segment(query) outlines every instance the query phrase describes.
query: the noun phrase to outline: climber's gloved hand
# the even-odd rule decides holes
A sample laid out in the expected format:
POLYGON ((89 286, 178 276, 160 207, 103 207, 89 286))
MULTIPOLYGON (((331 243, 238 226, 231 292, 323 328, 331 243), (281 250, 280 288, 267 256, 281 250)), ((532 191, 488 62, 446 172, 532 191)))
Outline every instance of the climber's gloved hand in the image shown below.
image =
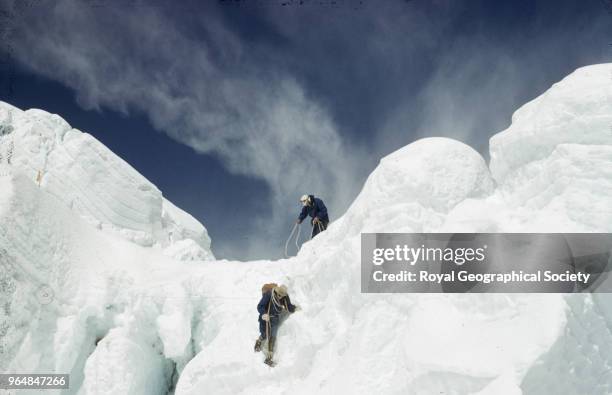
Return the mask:
POLYGON ((320 222, 319 218, 317 217, 316 216, 313 220, 313 223, 316 224, 320 222))
POLYGON ((269 318, 269 314, 263 314, 262 316, 262 320, 267 321, 269 321, 270 317, 269 318))

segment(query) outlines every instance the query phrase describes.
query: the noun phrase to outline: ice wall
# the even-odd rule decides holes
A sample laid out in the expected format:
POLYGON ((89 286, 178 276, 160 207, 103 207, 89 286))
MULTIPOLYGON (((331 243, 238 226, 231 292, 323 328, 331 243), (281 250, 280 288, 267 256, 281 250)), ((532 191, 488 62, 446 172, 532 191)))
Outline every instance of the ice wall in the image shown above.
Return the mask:
POLYGON ((39 184, 40 188, 55 196, 83 218, 98 228, 118 233, 129 240, 144 246, 155 246, 167 249, 168 255, 186 259, 214 259, 210 249, 210 239, 206 230, 200 223, 165 199, 154 185, 92 136, 72 128, 60 116, 35 109, 22 111, 6 103, 0 102, 0 163, 26 175, 39 184))

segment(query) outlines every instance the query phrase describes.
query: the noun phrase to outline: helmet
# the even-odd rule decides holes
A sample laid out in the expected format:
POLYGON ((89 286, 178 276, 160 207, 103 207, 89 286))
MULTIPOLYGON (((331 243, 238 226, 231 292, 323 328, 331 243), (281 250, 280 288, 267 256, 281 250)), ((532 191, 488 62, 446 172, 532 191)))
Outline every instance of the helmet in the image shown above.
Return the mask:
POLYGON ((308 195, 302 195, 302 198, 301 196, 300 201, 304 207, 305 206, 308 205, 310 199, 308 195))

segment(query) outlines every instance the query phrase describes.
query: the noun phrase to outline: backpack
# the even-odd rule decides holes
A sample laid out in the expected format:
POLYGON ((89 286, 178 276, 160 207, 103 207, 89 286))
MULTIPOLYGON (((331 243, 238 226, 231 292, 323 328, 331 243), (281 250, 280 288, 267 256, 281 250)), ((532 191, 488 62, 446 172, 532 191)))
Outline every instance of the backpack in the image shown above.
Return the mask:
POLYGON ((264 294, 269 291, 270 291, 274 288, 278 286, 278 284, 274 283, 267 283, 262 286, 262 294, 264 294))

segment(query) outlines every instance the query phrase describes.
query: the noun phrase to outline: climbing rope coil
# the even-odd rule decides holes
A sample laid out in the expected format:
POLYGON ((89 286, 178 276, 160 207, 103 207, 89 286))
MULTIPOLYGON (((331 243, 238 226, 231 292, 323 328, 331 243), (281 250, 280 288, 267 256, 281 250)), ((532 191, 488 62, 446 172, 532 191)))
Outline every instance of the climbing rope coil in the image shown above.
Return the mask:
MULTIPOLYGON (((300 249, 299 241, 301 229, 299 223, 295 223, 287 240, 285 244, 285 258, 289 258, 288 249, 289 244, 292 239, 294 234, 297 228, 297 234, 295 238, 296 254, 300 249)), ((323 224, 319 221, 315 223, 314 222, 310 237, 311 240, 314 236, 315 226, 318 230, 317 234, 325 230, 323 224)))
POLYGON ((298 245, 301 230, 300 225, 299 223, 295 223, 291 232, 285 244, 285 258, 289 258, 288 251, 288 246, 297 228, 297 234, 295 238, 295 245, 297 250, 296 255, 300 248, 299 243, 298 245))

